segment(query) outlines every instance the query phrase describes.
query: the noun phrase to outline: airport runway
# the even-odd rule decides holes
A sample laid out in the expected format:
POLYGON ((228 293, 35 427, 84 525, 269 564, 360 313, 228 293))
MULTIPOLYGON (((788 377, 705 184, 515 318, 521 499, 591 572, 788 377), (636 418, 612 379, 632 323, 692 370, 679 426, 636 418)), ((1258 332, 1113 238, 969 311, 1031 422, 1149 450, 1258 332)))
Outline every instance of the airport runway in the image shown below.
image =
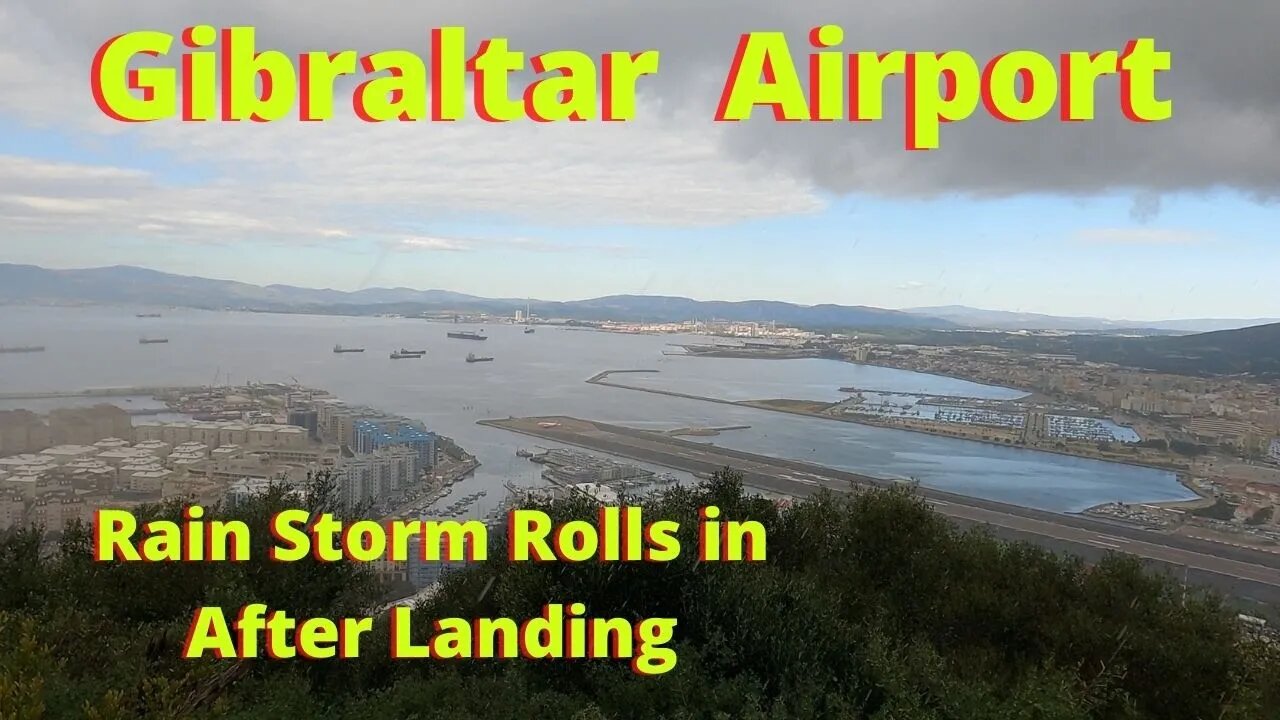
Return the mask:
MULTIPOLYGON (((1077 515, 1052 513, 917 487, 918 493, 943 515, 963 526, 984 525, 1002 539, 1029 541, 1052 550, 1070 552, 1092 562, 1109 552, 1126 553, 1142 559, 1149 567, 1165 570, 1192 585, 1206 585, 1251 607, 1258 604, 1280 609, 1280 555, 1204 540, 1170 535, 1077 515)), ((824 489, 843 492, 858 487, 888 487, 894 482, 807 463, 752 454, 646 431, 565 417, 548 417, 481 421, 485 425, 693 473, 712 473, 728 465, 743 474, 745 484, 768 491, 803 498, 824 489)))

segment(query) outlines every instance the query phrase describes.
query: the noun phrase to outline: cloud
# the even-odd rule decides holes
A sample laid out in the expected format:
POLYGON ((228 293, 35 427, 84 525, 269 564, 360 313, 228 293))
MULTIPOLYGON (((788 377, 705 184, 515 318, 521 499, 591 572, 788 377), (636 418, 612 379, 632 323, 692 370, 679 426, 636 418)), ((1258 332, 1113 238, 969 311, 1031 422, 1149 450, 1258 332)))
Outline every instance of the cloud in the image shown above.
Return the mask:
POLYGON ((610 255, 628 256, 636 254, 636 249, 630 246, 615 244, 553 242, 527 238, 511 238, 496 242, 513 250, 542 253, 577 253, 585 250, 610 255))
POLYGON ((927 287, 927 283, 913 280, 911 281, 907 281, 896 286, 896 290, 911 291, 918 290, 927 287))
POLYGON ((1100 245, 1191 245, 1203 243, 1210 239, 1206 234, 1182 230, 1145 228, 1111 228, 1109 229, 1090 229, 1081 231, 1075 235, 1075 240, 1081 244, 1100 245))
POLYGON ((465 251, 471 249, 467 244, 454 240, 443 238, 419 236, 404 238, 389 244, 390 249, 403 252, 422 251, 465 251))
MULTIPOLYGON (((142 147, 204 166, 216 175, 206 186, 155 191, 173 210, 175 225, 191 225, 200 203, 225 211, 221 221, 232 234, 263 232, 284 238, 335 230, 360 236, 379 231, 389 209, 419 222, 443 215, 494 214, 540 224, 711 225, 821 210, 830 192, 899 196, 1133 193, 1137 220, 1154 218, 1160 194, 1230 188, 1262 200, 1280 198, 1280 87, 1270 76, 1280 57, 1273 29, 1280 26, 1280 5, 1271 0, 1208 4, 1185 0, 1082 0, 1072 3, 1021 5, 1000 0, 839 3, 832 0, 737 0, 606 2, 572 6, 540 0, 513 7, 451 0, 417 6, 386 0, 360 3, 229 0, 215 5, 188 0, 136 0, 126 6, 94 0, 10 0, 0 11, 0 25, 11 29, 0 43, 0 114, 91 138, 125 137, 142 147), (640 80, 639 120, 634 123, 414 123, 371 126, 356 122, 253 124, 116 124, 100 116, 83 81, 96 47, 113 34, 143 28, 177 31, 196 22, 257 25, 260 47, 286 50, 403 48, 426 54, 429 27, 448 24, 467 25, 470 47, 484 36, 505 36, 527 53, 566 47, 587 51, 660 49, 663 61, 658 75, 640 80), (983 59, 1009 49, 1032 48, 1052 57, 1062 51, 1119 48, 1131 37, 1150 36, 1173 54, 1173 70, 1158 77, 1157 91, 1175 102, 1172 121, 1132 125, 1118 111, 1116 78, 1098 81, 1098 121, 1064 125, 1053 118, 1013 125, 976 116, 944 127, 938 152, 904 152, 901 80, 887 81, 886 120, 875 123, 774 123, 764 113, 748 122, 720 125, 710 120, 741 31, 786 30, 803 73, 804 32, 814 21, 841 24, 847 36, 838 51, 959 48, 983 59)), ((53 198, 83 178, 43 178, 53 198)), ((58 220, 29 207, 24 215, 32 224, 57 225, 58 220)))
POLYGON ((634 255, 634 248, 628 246, 591 243, 567 243, 520 237, 479 239, 475 238, 450 238, 431 236, 412 236, 386 241, 384 246, 393 251, 404 252, 427 251, 468 251, 484 248, 488 248, 506 251, 542 253, 577 253, 588 252, 612 255, 634 255))

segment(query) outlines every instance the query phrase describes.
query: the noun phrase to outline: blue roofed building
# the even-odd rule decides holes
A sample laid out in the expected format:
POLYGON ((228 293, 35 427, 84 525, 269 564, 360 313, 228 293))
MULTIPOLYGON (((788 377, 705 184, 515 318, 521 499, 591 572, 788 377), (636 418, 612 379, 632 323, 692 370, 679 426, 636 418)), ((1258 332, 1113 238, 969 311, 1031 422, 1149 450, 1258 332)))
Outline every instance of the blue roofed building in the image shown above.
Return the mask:
POLYGON ((437 434, 428 431, 417 424, 405 419, 361 419, 354 423, 354 442, 352 448, 354 452, 362 454, 371 454, 383 448, 404 447, 413 450, 418 460, 417 473, 428 470, 434 466, 437 443, 437 434))

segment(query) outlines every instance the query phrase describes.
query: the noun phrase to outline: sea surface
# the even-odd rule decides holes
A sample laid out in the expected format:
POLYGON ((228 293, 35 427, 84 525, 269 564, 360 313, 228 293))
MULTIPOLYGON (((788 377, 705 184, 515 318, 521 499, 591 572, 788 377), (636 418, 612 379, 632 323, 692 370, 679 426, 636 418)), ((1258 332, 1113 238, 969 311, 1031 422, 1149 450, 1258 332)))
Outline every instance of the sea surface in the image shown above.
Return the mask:
MULTIPOLYGON (((639 381, 649 386, 732 400, 782 398, 837 400, 844 385, 883 391, 998 398, 1016 398, 1022 393, 939 376, 825 360, 764 360, 667 356, 672 343, 705 342, 706 338, 616 334, 541 326, 531 335, 512 325, 456 325, 398 318, 356 318, 164 309, 162 318, 137 318, 134 313, 158 311, 153 308, 60 308, 0 306, 0 345, 45 345, 44 354, 0 354, 0 393, 71 390, 106 387, 294 382, 327 390, 347 401, 419 419, 441 434, 454 438, 483 463, 474 476, 458 486, 453 496, 488 490, 474 512, 482 513, 502 499, 504 481, 523 486, 538 484, 540 466, 515 456, 516 449, 539 447, 536 439, 474 424, 480 419, 559 414, 650 429, 746 425, 750 428, 693 440, 766 455, 808 461, 884 478, 914 478, 927 487, 1054 511, 1075 512, 1106 502, 1160 502, 1194 498, 1170 472, 883 428, 809 418, 585 383, 602 370, 643 369, 660 371, 639 381), (490 338, 483 342, 448 339, 448 330, 483 330, 490 338), (389 353, 401 348, 429 351, 423 359, 390 360, 389 353), (495 362, 467 364, 468 352, 495 357, 495 362), (333 345, 367 348, 365 353, 334 354, 333 345), (139 345, 140 337, 169 338, 169 344, 139 345)), ((0 408, 27 407, 40 411, 84 400, 3 401, 0 408)), ((630 384, 642 374, 616 378, 630 384)), ((149 407, 147 398, 136 398, 137 407, 149 407)))

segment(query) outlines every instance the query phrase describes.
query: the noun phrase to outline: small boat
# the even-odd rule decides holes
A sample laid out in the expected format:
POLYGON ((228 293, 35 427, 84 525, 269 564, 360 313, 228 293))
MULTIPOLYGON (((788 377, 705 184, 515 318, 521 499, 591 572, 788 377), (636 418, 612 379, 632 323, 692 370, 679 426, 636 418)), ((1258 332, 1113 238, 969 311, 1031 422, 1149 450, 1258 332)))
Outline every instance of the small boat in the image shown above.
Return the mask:
POLYGON ((536 330, 532 327, 527 327, 523 330, 524 334, 533 334, 536 330))
POLYGON ((481 362, 489 362, 495 359, 492 357, 485 357, 477 356, 473 354, 469 353, 466 358, 466 362, 470 363, 481 362))
POLYGON ((414 355, 421 356, 426 354, 428 352, 425 350, 408 350, 401 348, 398 352, 402 355, 414 355))
POLYGON ((333 351, 335 353, 361 353, 365 352, 365 348, 345 348, 340 345, 335 345, 333 351))
POLYGON ((390 359, 396 360, 399 359, 418 359, 424 356, 422 354, 412 353, 394 352, 390 354, 390 359))
POLYGON ((142 338, 139 340, 139 344, 147 345, 148 344, 166 344, 170 341, 166 338, 142 338))

